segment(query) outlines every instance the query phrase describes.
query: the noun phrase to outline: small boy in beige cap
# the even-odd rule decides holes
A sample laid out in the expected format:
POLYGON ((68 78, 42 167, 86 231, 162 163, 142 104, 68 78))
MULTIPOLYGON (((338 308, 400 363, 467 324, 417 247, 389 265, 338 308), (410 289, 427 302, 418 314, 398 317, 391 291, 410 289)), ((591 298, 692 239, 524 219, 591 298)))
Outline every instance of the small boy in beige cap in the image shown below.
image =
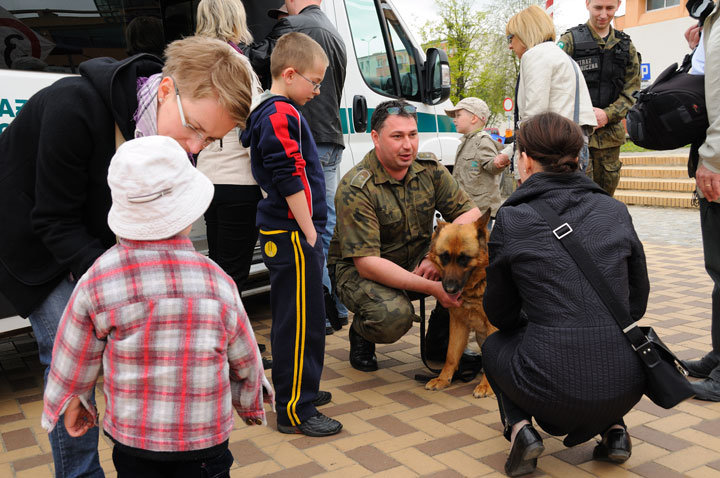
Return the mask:
POLYGON ((42 425, 48 432, 62 419, 71 437, 81 436, 98 422, 97 412, 88 399, 102 366, 106 407, 102 429, 115 444, 112 457, 118 477, 156 476, 226 476, 233 461, 227 442, 234 425, 233 408, 248 425, 264 424, 263 387, 272 401, 273 391, 263 372, 258 347, 235 283, 217 264, 195 251, 188 235, 194 221, 204 213, 213 196, 213 183, 191 165, 185 151, 172 137, 148 136, 125 142, 112 159, 107 175, 113 201, 108 217, 109 228, 118 236, 118 243, 102 254, 77 283, 60 323, 44 395, 42 425))
POLYGON ((482 212, 490 208, 493 219, 501 202, 499 186, 500 175, 507 166, 509 161, 502 162, 495 159, 499 152, 498 143, 483 129, 490 114, 490 110, 484 101, 475 97, 461 99, 453 108, 445 110, 446 114, 452 118, 457 131, 463 135, 461 142, 457 150, 453 172, 453 176, 482 212))

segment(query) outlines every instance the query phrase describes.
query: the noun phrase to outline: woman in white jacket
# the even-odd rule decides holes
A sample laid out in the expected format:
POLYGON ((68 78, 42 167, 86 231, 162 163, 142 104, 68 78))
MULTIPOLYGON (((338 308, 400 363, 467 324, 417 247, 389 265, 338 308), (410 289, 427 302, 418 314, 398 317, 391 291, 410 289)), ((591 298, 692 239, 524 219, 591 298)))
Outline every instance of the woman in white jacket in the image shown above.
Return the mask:
MULTIPOLYGON (((552 19, 542 8, 535 4, 514 15, 509 21, 506 30, 509 47, 520 59, 520 70, 516 88, 516 122, 518 126, 524 120, 536 114, 549 111, 557 113, 577 123, 583 130, 585 136, 584 159, 582 150, 580 161, 583 171, 588 162, 587 138, 597 124, 588 90, 582 73, 574 60, 555 44, 556 33, 552 19)), ((513 152, 513 146, 509 145, 500 154, 501 160, 507 161, 513 152)))
MULTIPOLYGON (((261 190, 252 176, 249 151, 239 143, 239 128, 234 128, 223 138, 201 152, 196 166, 215 184, 215 195, 205 215, 209 255, 235 282, 240 291, 248 277, 258 233, 255 223, 256 219, 257 204, 262 197, 261 190)), ((248 62, 239 45, 252 43, 252 36, 247 27, 245 11, 241 0, 203 0, 198 4, 196 35, 220 39, 231 45, 244 60, 248 62)), ((262 91, 258 78, 253 73, 252 92, 254 104, 262 91)))

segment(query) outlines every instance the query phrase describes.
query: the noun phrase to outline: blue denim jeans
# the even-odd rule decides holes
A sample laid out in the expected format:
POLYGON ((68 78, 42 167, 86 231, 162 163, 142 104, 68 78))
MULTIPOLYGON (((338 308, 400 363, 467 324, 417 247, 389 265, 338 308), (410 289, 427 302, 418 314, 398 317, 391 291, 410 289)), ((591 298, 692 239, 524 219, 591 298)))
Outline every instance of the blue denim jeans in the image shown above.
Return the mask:
MULTIPOLYGON (((63 414, 49 436, 55 468, 56 478, 89 477, 105 477, 99 462, 98 447, 99 427, 94 427, 81 437, 75 438, 70 436, 65 429, 63 414)), ((63 279, 44 301, 28 316, 38 345, 40 363, 45 367, 44 377, 46 382, 52 357, 53 346, 58 327, 65 308, 73 291, 75 284, 68 279, 63 279)), ((91 396, 91 401, 95 403, 94 392, 91 396)))
MULTIPOLYGON (((327 218, 326 230, 322 237, 323 247, 323 252, 325 260, 322 283, 328 290, 332 291, 331 284, 327 268, 327 257, 329 245, 333 234, 336 222, 335 206, 334 202, 338 179, 338 175, 337 168, 342 158, 342 152, 344 148, 334 143, 317 143, 318 155, 323 169, 326 188, 327 218)), ((348 310, 340 301, 333 290, 333 297, 340 317, 348 317, 348 310)))

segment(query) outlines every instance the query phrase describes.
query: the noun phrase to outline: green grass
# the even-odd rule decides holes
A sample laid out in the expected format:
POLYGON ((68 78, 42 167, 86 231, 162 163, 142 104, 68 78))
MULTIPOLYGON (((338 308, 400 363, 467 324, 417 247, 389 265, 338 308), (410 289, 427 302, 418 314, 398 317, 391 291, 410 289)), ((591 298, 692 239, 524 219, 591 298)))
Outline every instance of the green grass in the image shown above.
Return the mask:
POLYGON ((653 151, 638 146, 631 141, 627 141, 626 143, 621 146, 620 151, 623 152, 642 152, 653 151))

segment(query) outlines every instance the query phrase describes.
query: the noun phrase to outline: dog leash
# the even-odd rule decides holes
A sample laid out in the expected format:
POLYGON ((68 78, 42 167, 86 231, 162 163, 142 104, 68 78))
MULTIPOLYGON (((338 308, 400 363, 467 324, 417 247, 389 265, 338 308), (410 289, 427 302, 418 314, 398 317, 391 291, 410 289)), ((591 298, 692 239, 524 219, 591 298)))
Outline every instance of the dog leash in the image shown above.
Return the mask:
MULTIPOLYGON (((477 355, 478 358, 474 358, 474 363, 469 367, 463 367, 468 362, 463 360, 466 357, 471 357, 470 355, 463 353, 460 359, 457 371, 453 373, 452 381, 460 381, 465 383, 473 381, 482 368, 482 363, 481 356, 477 355)), ((420 316, 420 342, 421 358, 425 367, 436 375, 416 374, 414 380, 425 383, 437 377, 441 370, 433 368, 428 364, 426 355, 425 346, 426 335, 425 326, 425 317, 420 316)))

